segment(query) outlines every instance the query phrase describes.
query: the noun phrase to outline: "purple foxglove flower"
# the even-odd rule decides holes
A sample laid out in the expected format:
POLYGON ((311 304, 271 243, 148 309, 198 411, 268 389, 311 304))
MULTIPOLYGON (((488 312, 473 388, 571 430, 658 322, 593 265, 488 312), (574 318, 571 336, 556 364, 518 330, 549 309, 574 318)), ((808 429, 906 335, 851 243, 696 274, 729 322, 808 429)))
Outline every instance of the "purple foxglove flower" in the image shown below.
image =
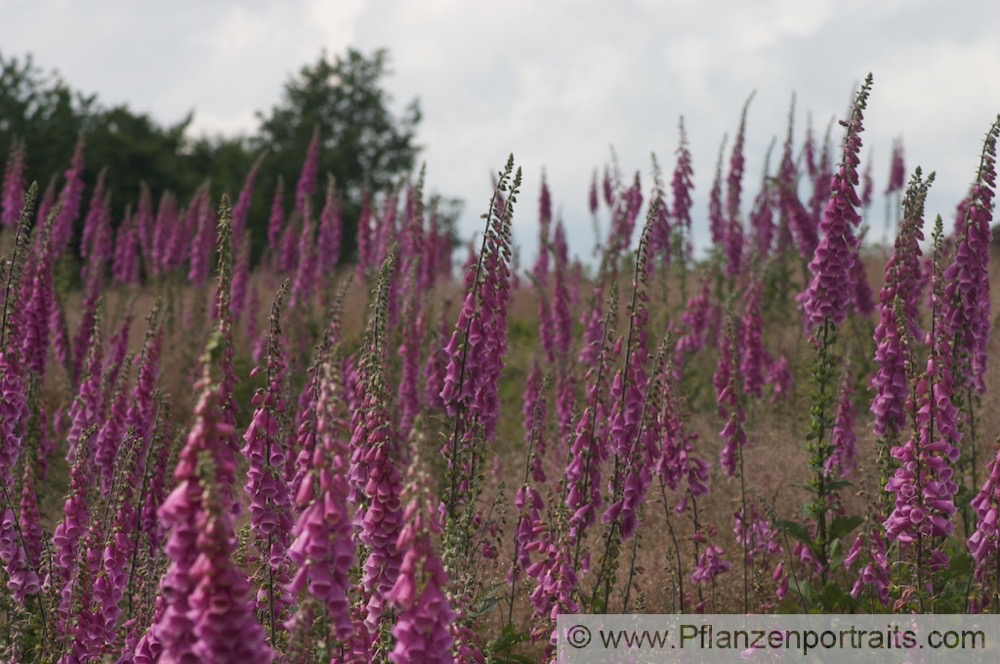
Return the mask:
POLYGON ((855 446, 857 438, 854 431, 855 410, 852 399, 854 390, 851 384, 852 378, 848 369, 841 381, 839 401, 836 410, 831 438, 831 451, 823 469, 827 475, 838 479, 850 477, 856 469, 857 465, 855 446))
POLYGON ((841 166, 833 178, 831 188, 832 194, 827 203, 819 225, 824 237, 817 247, 809 266, 812 278, 803 296, 804 310, 809 328, 819 327, 826 320, 837 326, 844 322, 852 296, 849 286, 851 282, 850 276, 853 265, 857 259, 858 241, 853 231, 861 220, 856 208, 860 203, 855 188, 858 178, 857 170, 863 125, 863 113, 871 84, 870 75, 858 94, 848 122, 841 166))
POLYGON ((862 208, 867 209, 871 206, 874 187, 874 182, 872 172, 872 160, 870 154, 865 169, 862 175, 862 190, 860 195, 862 208))
MULTIPOLYGON (((213 497, 210 483, 203 491, 201 503, 193 516, 198 533, 194 544, 197 554, 187 571, 190 590, 187 600, 189 609, 186 617, 194 639, 189 651, 200 662, 223 664, 238 663, 269 664, 274 660, 274 653, 265 640, 264 630, 255 618, 252 605, 248 600, 249 586, 241 571, 231 561, 238 545, 223 498, 213 497)), ((206 450, 200 454, 210 458, 211 452, 206 450)), ((171 652, 171 642, 167 641, 167 653, 171 652)))
POLYGON ((266 153, 262 153, 256 159, 247 175, 242 188, 232 211, 232 233, 234 246, 239 247, 243 246, 246 229, 247 219, 252 202, 254 190, 261 166, 266 153))
POLYGON ((5 167, 2 189, 0 196, 0 225, 10 228, 16 227, 21 215, 27 183, 25 175, 26 167, 26 150, 23 140, 12 140, 5 167))
POLYGON ((732 566, 722 558, 724 552, 722 548, 716 545, 709 544, 705 548, 697 561, 696 567, 691 577, 692 581, 699 584, 710 584, 719 575, 729 571, 732 566))
POLYGON ((446 594, 448 577, 433 545, 432 537, 438 533, 437 520, 431 517, 431 499, 426 486, 427 478, 411 470, 413 476, 407 492, 411 497, 403 515, 404 523, 395 545, 403 555, 399 573, 387 597, 397 611, 396 623, 392 629, 395 646, 389 657, 393 664, 428 663, 448 663, 456 661, 452 655, 453 637, 450 629, 456 618, 446 594))
POLYGON ((281 274, 292 274, 300 260, 305 260, 299 254, 299 246, 301 236, 305 234, 305 228, 300 228, 297 222, 301 221, 305 223, 299 216, 293 216, 289 223, 285 226, 278 245, 278 260, 277 264, 278 270, 281 274))
MULTIPOLYGON (((691 211, 693 204, 691 193, 694 187, 693 180, 694 175, 691 154, 688 147, 683 118, 679 122, 679 143, 676 152, 676 163, 671 182, 671 187, 673 198, 673 207, 671 211, 671 216, 677 228, 683 229, 689 238, 692 224, 691 211)), ((683 249, 685 261, 690 259, 691 248, 689 239, 683 249)))
POLYGON ((550 293, 549 286, 549 252, 551 216, 551 196, 543 174, 539 204, 540 211, 539 218, 538 255, 531 274, 533 283, 536 290, 539 309, 539 334, 542 345, 550 362, 554 361, 555 334, 552 309, 555 303, 554 293, 550 293))
POLYGON ((366 187, 362 190, 361 201, 361 208, 358 221, 356 242, 358 263, 357 267, 359 279, 365 279, 374 266, 373 255, 375 250, 372 224, 373 224, 374 211, 373 193, 366 187))
POLYGON ((709 195, 709 208, 708 212, 712 247, 720 249, 724 248, 726 235, 726 220, 722 197, 722 166, 727 137, 724 137, 720 147, 713 180, 709 195))
POLYGON ((571 299, 568 289, 568 251, 563 223, 558 221, 555 228, 552 247, 554 260, 553 281, 553 298, 554 346, 558 357, 564 360, 568 357, 572 341, 573 325, 570 311, 571 299))
POLYGON ((153 276, 161 276, 170 268, 167 264, 169 245, 173 230, 179 226, 181 222, 175 196, 169 192, 164 192, 161 197, 156 216, 153 239, 151 272, 153 276))
POLYGON ((77 142, 69 167, 64 173, 65 183, 58 199, 59 211, 52 225, 53 256, 62 256, 68 247, 73 234, 74 225, 79 215, 84 187, 83 179, 84 159, 83 155, 84 143, 82 133, 77 142))
POLYGON ((890 167, 890 171, 884 193, 886 195, 902 191, 906 183, 906 173, 902 140, 897 138, 893 143, 890 167))
POLYGON ((902 330, 913 341, 920 337, 918 322, 922 285, 920 258, 921 254, 920 241, 924 240, 923 225, 924 200, 931 180, 922 180, 918 170, 908 188, 903 206, 904 213, 895 242, 893 253, 885 267, 885 283, 880 292, 879 320, 874 331, 876 371, 870 385, 875 391, 871 407, 874 417, 874 430, 876 435, 893 437, 906 426, 904 406, 910 390, 906 367, 908 361, 900 334, 902 330), (897 321, 897 313, 902 313, 905 320, 897 321), (897 309, 895 302, 898 297, 900 305, 897 309))
POLYGON ((769 363, 767 373, 767 384, 771 386, 773 390, 771 400, 772 403, 787 396, 790 392, 792 383, 792 379, 787 358, 783 355, 776 360, 769 363))
POLYGON ((323 274, 327 275, 332 274, 340 259, 343 225, 341 214, 341 201, 332 176, 329 176, 326 194, 325 203, 320 215, 318 243, 319 256, 323 274))
POLYGON ((283 233, 285 224, 284 199, 284 179, 279 175, 275 188, 272 200, 268 225, 267 237, 268 247, 277 248, 283 233))
POLYGON ((304 217, 300 234, 298 238, 298 261, 295 267, 295 273, 288 305, 293 308, 298 305, 307 306, 317 284, 315 277, 315 267, 319 258, 316 254, 315 245, 315 236, 313 220, 304 217))
POLYGON ((155 230, 155 216, 151 191, 146 183, 142 183, 136 213, 135 220, 139 245, 143 258, 147 265, 151 264, 153 249, 153 237, 155 230))
POLYGON ((276 296, 271 315, 265 386, 257 391, 251 402, 255 409, 243 438, 245 442, 242 453, 249 461, 245 491, 250 497, 251 529, 255 537, 255 545, 261 558, 262 596, 258 598, 258 610, 269 611, 274 615, 281 615, 290 601, 279 593, 271 598, 263 588, 274 583, 284 585, 287 581, 286 554, 291 541, 292 521, 291 497, 285 477, 286 455, 286 438, 279 419, 286 410, 284 396, 284 385, 287 368, 281 343, 280 313, 282 300, 287 290, 287 280, 276 296))
POLYGON ((295 200, 295 210, 304 218, 311 217, 311 198, 315 191, 317 185, 319 168, 321 144, 319 126, 317 125, 314 129, 309 143, 296 189, 295 200))
POLYGON ((762 339, 763 323, 761 315, 761 300, 762 296, 760 279, 754 278, 751 283, 746 294, 746 305, 740 328, 742 332, 742 351, 739 363, 739 368, 743 378, 743 391, 758 398, 762 398, 764 378, 763 373, 766 356, 762 339))
POLYGON ((598 184, 597 186, 598 175, 596 169, 593 173, 592 179, 589 191, 588 201, 588 205, 591 215, 596 215, 599 203, 598 196, 598 184))
POLYGON ((216 243, 216 219, 206 197, 200 197, 198 212, 196 219, 197 224, 191 241, 188 277, 189 281, 198 288, 205 285, 209 276, 211 259, 216 243))
MULTIPOLYGON (((468 477, 470 468, 461 467, 462 459, 474 456, 462 454, 461 440, 471 433, 472 422, 476 421, 488 441, 495 435, 499 406, 498 383, 507 350, 507 309, 510 298, 511 221, 513 212, 512 203, 520 188, 521 174, 519 169, 511 182, 514 161, 510 158, 487 215, 487 228, 476 267, 468 273, 471 278, 453 333, 446 347, 450 359, 441 395, 447 414, 459 423, 451 439, 445 443, 445 454, 451 474, 468 477), (508 187, 510 200, 499 212, 496 200, 502 190, 508 187)), ((448 498, 450 509, 454 509, 458 486, 457 480, 452 487, 448 498)))
POLYGON ((948 333, 952 335, 959 347, 970 359, 964 363, 969 366, 956 368, 964 383, 969 382, 981 393, 985 392, 984 376, 988 357, 987 348, 991 325, 991 300, 989 290, 989 266, 993 201, 996 185, 996 144, 1000 131, 1000 118, 992 124, 985 141, 977 178, 968 197, 961 226, 956 228, 957 245, 954 249, 952 263, 945 269, 944 278, 947 285, 944 299, 948 307, 946 316, 948 333))
POLYGON ((134 219, 130 212, 126 211, 125 217, 120 224, 115 234, 114 251, 112 259, 112 274, 115 280, 122 284, 134 284, 138 282, 137 232, 135 226, 134 219))

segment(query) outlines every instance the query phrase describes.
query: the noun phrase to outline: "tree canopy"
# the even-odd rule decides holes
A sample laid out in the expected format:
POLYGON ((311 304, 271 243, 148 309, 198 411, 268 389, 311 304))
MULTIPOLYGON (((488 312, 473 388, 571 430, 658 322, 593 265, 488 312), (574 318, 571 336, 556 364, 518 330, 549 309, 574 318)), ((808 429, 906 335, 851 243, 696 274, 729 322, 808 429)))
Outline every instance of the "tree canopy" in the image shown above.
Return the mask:
POLYGON ((126 206, 137 202, 144 182, 157 197, 169 189, 183 202, 189 199, 203 182, 210 179, 213 196, 238 193, 257 155, 266 150, 249 219, 256 252, 260 250, 276 180, 281 176, 286 184, 286 210, 289 206, 310 139, 317 129, 321 138, 319 176, 322 183, 332 173, 343 200, 344 237, 343 258, 353 257, 357 221, 363 189, 384 190, 412 171, 419 151, 415 133, 421 118, 418 100, 410 101, 400 116, 393 115, 391 98, 384 88, 384 78, 390 73, 388 52, 382 48, 368 55, 353 49, 331 58, 326 53, 288 78, 278 102, 268 111, 258 111, 259 130, 248 136, 190 137, 193 113, 168 127, 124 105, 105 107, 96 97, 72 89, 59 74, 40 71, 31 56, 7 58, 0 52, 0 158, 3 162, 15 140, 23 141, 27 150, 28 177, 45 186, 52 177, 61 178, 80 135, 85 139, 86 185, 92 187, 101 168, 106 168, 115 219, 120 219, 126 206))

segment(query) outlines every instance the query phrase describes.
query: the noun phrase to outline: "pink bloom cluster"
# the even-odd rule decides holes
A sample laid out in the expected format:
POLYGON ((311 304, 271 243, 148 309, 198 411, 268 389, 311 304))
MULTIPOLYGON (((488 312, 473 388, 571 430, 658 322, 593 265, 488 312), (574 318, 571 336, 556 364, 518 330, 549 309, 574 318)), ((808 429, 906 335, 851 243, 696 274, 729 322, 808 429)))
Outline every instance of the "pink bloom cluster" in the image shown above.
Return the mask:
POLYGON ((389 657, 393 664, 448 663, 455 661, 452 652, 453 639, 450 628, 455 616, 445 592, 448 585, 448 577, 434 547, 433 537, 439 533, 436 519, 431 518, 430 496, 424 486, 426 480, 417 471, 412 477, 409 492, 413 495, 403 514, 403 523, 395 547, 404 554, 398 575, 387 596, 397 611, 396 622, 391 632, 397 643, 389 657))
POLYGON ((857 258, 858 240, 853 231, 862 220, 856 209, 860 204, 856 191, 861 140, 863 113, 871 83, 870 75, 858 95, 853 107, 850 120, 846 124, 847 130, 840 169, 834 176, 831 184, 832 194, 827 203, 819 225, 823 237, 816 249, 809 266, 812 278, 802 298, 809 327, 818 327, 827 319, 836 327, 845 321, 853 296, 850 289, 852 269, 857 258))

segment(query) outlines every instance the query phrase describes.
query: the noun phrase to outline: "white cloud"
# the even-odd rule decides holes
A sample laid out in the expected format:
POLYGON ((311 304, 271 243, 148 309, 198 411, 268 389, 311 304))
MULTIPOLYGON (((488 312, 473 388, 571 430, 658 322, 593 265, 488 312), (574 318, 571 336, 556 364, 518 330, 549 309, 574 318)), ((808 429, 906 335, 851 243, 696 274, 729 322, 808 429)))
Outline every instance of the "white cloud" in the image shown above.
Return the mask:
POLYGON ((800 140, 809 111, 820 134, 829 118, 844 113, 852 86, 871 70, 876 76, 863 140, 874 156, 875 176, 884 183, 892 138, 903 135, 909 164, 939 171, 929 204, 948 215, 973 174, 982 134, 1000 107, 1000 62, 995 32, 1000 5, 984 0, 943 5, 932 0, 813 0, 705 1, 697 0, 569 1, 488 3, 446 0, 401 3, 388 0, 275 0, 149 3, 102 0, 84 4, 53 0, 0 0, 0 43, 5 54, 33 52, 39 65, 59 68, 75 86, 172 122, 194 107, 198 131, 247 131, 255 125, 253 113, 276 103, 287 76, 326 50, 335 55, 351 44, 363 50, 389 47, 394 74, 385 81, 399 108, 418 95, 425 115, 417 137, 425 145, 429 188, 466 199, 465 231, 473 232, 488 196, 489 176, 512 150, 525 171, 525 185, 516 220, 526 265, 533 256, 538 185, 543 166, 577 252, 588 252, 592 237, 586 202, 591 173, 607 161, 609 143, 615 146, 626 176, 639 169, 649 190, 649 153, 655 150, 665 170, 672 170, 678 116, 685 115, 695 159, 697 215, 702 218, 721 134, 734 132, 745 96, 758 90, 748 117, 746 204, 753 195, 765 149, 773 136, 784 137, 790 94, 797 92, 796 135, 800 140))

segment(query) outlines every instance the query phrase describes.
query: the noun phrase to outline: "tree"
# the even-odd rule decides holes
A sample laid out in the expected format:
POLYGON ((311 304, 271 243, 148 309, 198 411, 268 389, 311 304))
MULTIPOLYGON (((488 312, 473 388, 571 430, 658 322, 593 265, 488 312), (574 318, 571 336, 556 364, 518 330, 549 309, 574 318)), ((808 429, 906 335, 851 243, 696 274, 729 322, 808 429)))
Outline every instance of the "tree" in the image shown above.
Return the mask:
POLYGON ((314 130, 318 127, 322 141, 320 164, 320 181, 328 171, 334 176, 344 202, 343 215, 345 225, 343 257, 353 257, 362 189, 366 186, 376 191, 390 187, 398 178, 411 172, 420 148, 415 142, 415 130, 421 119, 418 99, 409 103, 400 117, 395 117, 390 109, 391 97, 382 87, 382 80, 390 72, 388 52, 381 48, 368 56, 350 48, 346 54, 330 60, 325 51, 315 64, 305 66, 286 83, 281 101, 266 114, 257 112, 261 123, 259 135, 250 142, 258 150, 267 148, 270 153, 265 171, 269 175, 264 181, 272 191, 277 174, 293 185, 286 188, 286 195, 291 199, 307 147, 314 130))

